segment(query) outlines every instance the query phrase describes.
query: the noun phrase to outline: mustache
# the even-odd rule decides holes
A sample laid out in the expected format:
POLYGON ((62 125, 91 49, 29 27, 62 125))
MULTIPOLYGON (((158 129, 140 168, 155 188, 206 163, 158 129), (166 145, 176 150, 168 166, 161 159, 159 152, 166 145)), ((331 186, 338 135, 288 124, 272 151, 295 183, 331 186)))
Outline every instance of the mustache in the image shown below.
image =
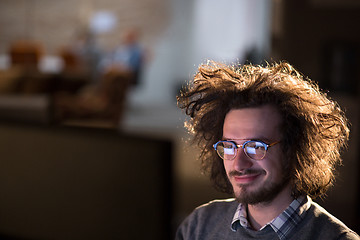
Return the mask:
POLYGON ((242 171, 234 171, 236 170, 229 172, 229 177, 237 176, 241 176, 253 174, 264 174, 265 172, 264 170, 252 169, 246 169, 242 171))

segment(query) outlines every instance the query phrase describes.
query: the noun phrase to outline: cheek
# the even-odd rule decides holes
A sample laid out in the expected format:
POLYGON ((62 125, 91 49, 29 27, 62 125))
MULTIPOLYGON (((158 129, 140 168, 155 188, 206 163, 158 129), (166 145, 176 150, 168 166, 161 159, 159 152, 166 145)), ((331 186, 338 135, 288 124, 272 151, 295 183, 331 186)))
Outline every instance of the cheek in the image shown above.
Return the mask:
POLYGON ((285 171, 282 159, 276 158, 278 159, 267 159, 270 161, 268 161, 261 166, 267 173, 272 178, 276 179, 281 178, 285 174, 284 169, 285 171))
POLYGON ((285 157, 284 153, 282 152, 280 148, 275 148, 277 149, 270 149, 274 151, 267 152, 268 161, 267 162, 268 167, 271 168, 282 169, 284 165, 284 161, 285 157))
POLYGON ((228 173, 231 168, 231 164, 230 166, 231 163, 228 161, 223 161, 223 165, 226 173, 228 173))

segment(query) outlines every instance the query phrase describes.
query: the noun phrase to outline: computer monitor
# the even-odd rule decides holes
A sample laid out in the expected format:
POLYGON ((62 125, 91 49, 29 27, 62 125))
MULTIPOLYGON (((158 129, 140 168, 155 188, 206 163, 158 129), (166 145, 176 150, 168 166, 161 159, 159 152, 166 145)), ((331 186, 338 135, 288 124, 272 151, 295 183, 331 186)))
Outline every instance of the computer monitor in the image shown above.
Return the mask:
POLYGON ((112 130, 85 128, 0 124, 0 155, 1 159, 0 176, 0 233, 12 239, 77 239, 170 239, 172 232, 171 226, 172 198, 172 145, 171 140, 122 134, 112 130))

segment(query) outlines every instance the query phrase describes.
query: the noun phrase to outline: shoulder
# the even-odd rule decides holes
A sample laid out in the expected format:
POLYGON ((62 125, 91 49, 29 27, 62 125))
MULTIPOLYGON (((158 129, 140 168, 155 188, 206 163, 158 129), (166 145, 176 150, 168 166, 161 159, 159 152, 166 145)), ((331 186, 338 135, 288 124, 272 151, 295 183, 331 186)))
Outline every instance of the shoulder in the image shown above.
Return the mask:
POLYGON ((309 210, 306 218, 311 222, 312 227, 316 233, 324 235, 329 237, 328 239, 334 237, 338 237, 335 239, 360 239, 358 235, 344 224, 344 223, 331 214, 318 204, 314 202, 311 202, 311 206, 309 210))
POLYGON ((214 200, 200 206, 195 209, 187 218, 187 219, 198 220, 202 220, 203 218, 207 218, 210 216, 215 219, 221 217, 225 216, 230 214, 232 219, 238 205, 238 202, 234 199, 230 198, 232 199, 218 200, 214 200))
POLYGON ((213 200, 205 204, 201 205, 194 210, 196 212, 198 211, 203 212, 222 211, 225 209, 230 209, 233 207, 237 207, 239 203, 233 198, 228 198, 230 199, 214 200, 213 200))
POLYGON ((215 200, 202 205, 196 208, 182 223, 179 227, 177 231, 176 239, 204 239, 204 234, 209 234, 213 231, 222 231, 217 228, 223 228, 230 229, 231 222, 236 210, 238 203, 235 199, 228 199, 224 200, 215 200))

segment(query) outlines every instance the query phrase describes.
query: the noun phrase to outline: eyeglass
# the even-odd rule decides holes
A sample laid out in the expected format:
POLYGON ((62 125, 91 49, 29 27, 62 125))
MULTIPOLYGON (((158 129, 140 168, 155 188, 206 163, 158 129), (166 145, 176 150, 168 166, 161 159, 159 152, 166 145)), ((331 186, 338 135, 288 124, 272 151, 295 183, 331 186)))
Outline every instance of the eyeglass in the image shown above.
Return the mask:
POLYGON ((268 149, 269 148, 280 142, 281 141, 277 141, 273 143, 269 144, 267 144, 261 141, 255 140, 250 140, 245 142, 241 145, 237 145, 235 142, 226 140, 228 141, 220 141, 214 144, 213 146, 219 156, 224 160, 232 160, 236 157, 238 148, 243 148, 245 155, 254 160, 262 160, 265 156, 268 149))

